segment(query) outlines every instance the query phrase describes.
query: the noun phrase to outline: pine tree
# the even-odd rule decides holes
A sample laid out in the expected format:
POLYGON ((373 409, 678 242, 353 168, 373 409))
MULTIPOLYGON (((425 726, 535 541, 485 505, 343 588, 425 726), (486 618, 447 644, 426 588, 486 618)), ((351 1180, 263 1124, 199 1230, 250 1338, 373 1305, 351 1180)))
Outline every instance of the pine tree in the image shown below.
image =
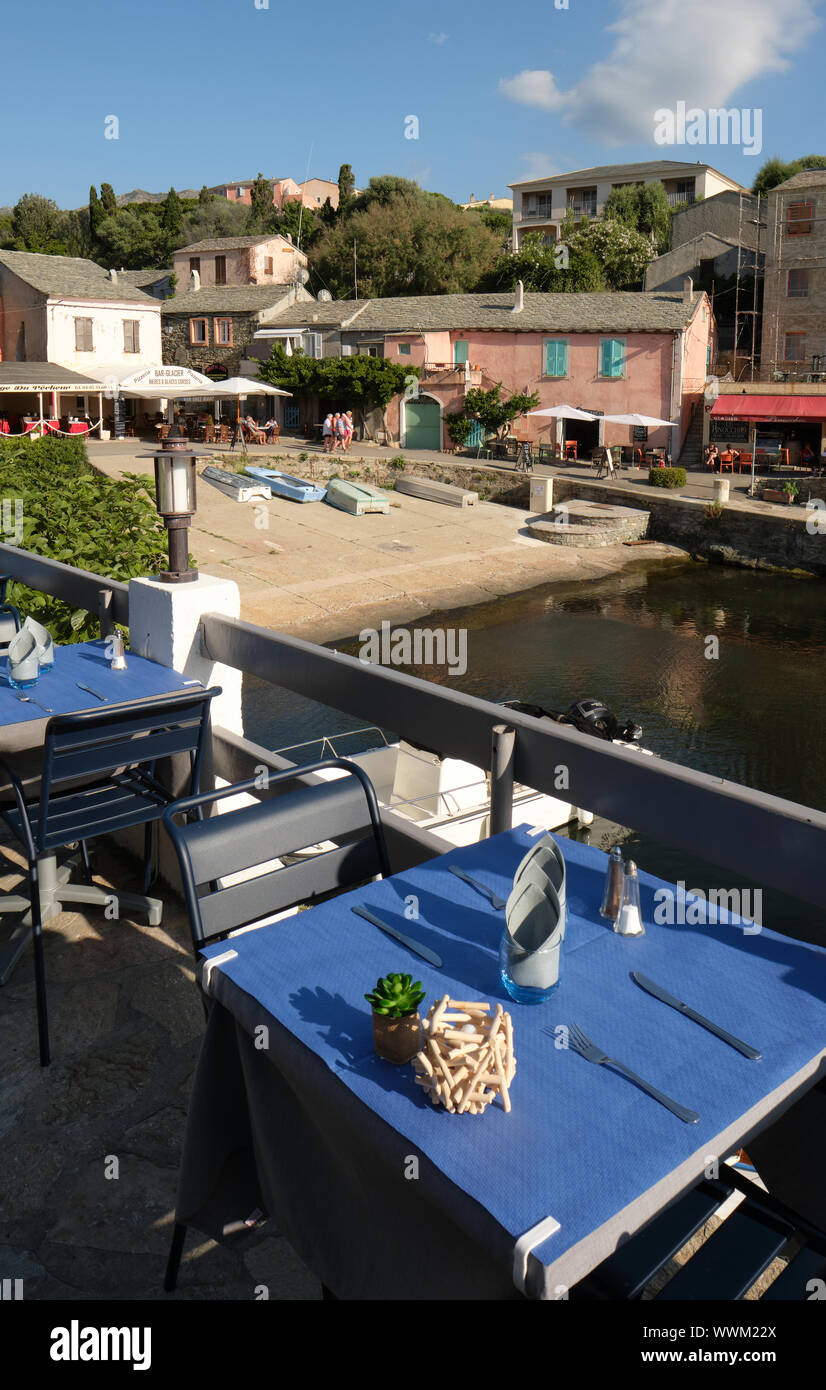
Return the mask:
POLYGON ((345 214, 354 197, 355 182, 351 165, 347 163, 340 166, 338 178, 338 187, 339 191, 338 210, 339 214, 345 214))
POLYGON ((170 237, 175 237, 180 234, 182 226, 182 210, 180 200, 175 189, 171 187, 162 205, 161 220, 161 225, 165 233, 170 237))
POLYGON ((201 206, 208 206, 212 200, 212 195, 206 185, 203 185, 199 193, 198 201, 201 206))
POLYGON ((256 225, 263 225, 273 215, 273 189, 271 181, 267 180, 259 173, 250 190, 251 199, 250 216, 250 223, 256 225))
POLYGON ((94 185, 90 186, 89 201, 89 221, 90 231, 93 241, 96 241, 99 227, 105 215, 105 213, 94 185))
POLYGON ((103 209, 105 215, 110 215, 117 211, 117 202, 112 185, 108 183, 101 183, 100 199, 103 209))

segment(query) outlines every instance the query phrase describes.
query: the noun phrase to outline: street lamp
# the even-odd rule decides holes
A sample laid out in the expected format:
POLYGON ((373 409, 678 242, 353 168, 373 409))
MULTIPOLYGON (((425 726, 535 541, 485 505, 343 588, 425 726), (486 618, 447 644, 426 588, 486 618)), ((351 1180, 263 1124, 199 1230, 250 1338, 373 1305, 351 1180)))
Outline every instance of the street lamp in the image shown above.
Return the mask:
POLYGON ((143 456, 154 458, 157 509, 168 532, 169 570, 159 574, 160 581, 166 583, 190 582, 199 579, 198 571, 188 568, 188 530, 197 507, 196 494, 196 461, 211 456, 205 453, 195 453, 186 435, 176 433, 168 436, 159 450, 143 456))

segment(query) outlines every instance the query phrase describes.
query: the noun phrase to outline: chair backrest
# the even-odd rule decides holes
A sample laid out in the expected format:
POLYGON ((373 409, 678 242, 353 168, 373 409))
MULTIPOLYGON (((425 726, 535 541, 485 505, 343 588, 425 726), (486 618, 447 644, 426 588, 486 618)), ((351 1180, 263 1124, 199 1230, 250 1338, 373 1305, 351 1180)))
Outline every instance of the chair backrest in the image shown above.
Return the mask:
POLYGON ((268 775, 268 790, 311 774, 341 768, 347 776, 308 785, 198 820, 190 819, 223 799, 241 794, 260 796, 262 789, 260 777, 172 803, 162 817, 178 856, 195 949, 230 932, 295 905, 391 871, 375 791, 364 769, 345 759, 332 759, 268 775), (318 847, 318 853, 301 856, 300 851, 318 847))
MULTIPOLYGON (((81 778, 95 783, 131 767, 147 769, 147 787, 153 784, 152 770, 156 760, 188 753, 191 763, 190 792, 198 790, 211 699, 221 693, 219 686, 161 696, 147 700, 127 702, 99 709, 52 717, 46 725, 37 835, 38 852, 66 842, 65 827, 60 817, 59 801, 53 804, 52 793, 68 782, 77 783, 81 778)), ((97 834, 120 828, 114 822, 95 828, 97 834)), ((159 783, 155 783, 162 804, 170 800, 159 783)), ((86 826, 86 837, 91 839, 93 831, 86 826)))
POLYGON ((21 616, 17 608, 6 600, 7 587, 14 577, 9 574, 0 574, 0 655, 5 654, 12 639, 20 629, 22 624, 21 616))

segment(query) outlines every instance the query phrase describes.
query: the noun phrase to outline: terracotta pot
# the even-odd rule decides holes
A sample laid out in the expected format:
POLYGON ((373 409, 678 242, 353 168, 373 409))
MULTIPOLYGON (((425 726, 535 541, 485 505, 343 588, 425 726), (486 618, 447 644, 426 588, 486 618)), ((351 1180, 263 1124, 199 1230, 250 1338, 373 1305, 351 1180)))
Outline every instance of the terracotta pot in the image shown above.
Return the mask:
POLYGON ((421 1050, 421 1023, 418 1011, 400 1018, 395 1018, 373 1012, 372 1017, 374 1044, 377 1055, 388 1062, 399 1065, 409 1062, 421 1050))

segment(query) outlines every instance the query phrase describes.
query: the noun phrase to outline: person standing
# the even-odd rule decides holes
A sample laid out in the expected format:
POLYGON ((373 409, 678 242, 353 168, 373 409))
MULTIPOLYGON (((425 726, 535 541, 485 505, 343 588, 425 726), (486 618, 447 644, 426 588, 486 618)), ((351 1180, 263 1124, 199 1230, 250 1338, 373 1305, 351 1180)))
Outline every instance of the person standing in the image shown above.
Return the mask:
POLYGON ((345 428, 344 452, 349 452, 354 434, 354 427, 353 414, 352 410, 347 410, 343 416, 345 428))
POLYGON ((336 424, 337 441, 343 454, 347 449, 347 421, 345 413, 341 412, 338 417, 336 424))
POLYGON ((323 450, 326 454, 331 451, 333 440, 333 420, 332 413, 328 412, 323 422, 322 428, 323 450))

